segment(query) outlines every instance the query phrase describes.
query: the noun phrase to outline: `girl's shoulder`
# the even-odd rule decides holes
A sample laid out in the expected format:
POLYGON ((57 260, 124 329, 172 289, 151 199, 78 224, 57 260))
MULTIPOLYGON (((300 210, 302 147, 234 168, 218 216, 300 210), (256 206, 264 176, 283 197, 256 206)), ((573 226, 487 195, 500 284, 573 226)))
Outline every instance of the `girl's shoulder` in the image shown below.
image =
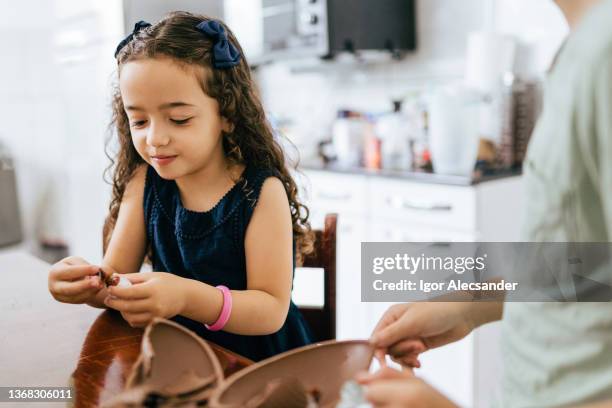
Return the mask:
POLYGON ((257 204, 262 193, 262 189, 266 186, 265 190, 278 190, 278 186, 285 190, 281 180, 279 172, 273 169, 257 166, 247 166, 244 171, 243 175, 238 183, 241 183, 241 192, 248 203, 253 207, 257 204))
POLYGON ((126 185, 122 201, 129 200, 135 198, 142 197, 147 177, 147 170, 149 166, 144 163, 139 165, 135 168, 126 185))

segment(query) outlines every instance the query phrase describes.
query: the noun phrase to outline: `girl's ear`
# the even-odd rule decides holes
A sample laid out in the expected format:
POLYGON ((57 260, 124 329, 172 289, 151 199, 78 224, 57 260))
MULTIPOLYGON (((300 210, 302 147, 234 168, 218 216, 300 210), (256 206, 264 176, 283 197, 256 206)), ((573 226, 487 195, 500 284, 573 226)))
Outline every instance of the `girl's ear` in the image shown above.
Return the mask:
POLYGON ((232 133, 235 127, 236 126, 227 119, 228 118, 222 117, 222 130, 227 133, 232 133))

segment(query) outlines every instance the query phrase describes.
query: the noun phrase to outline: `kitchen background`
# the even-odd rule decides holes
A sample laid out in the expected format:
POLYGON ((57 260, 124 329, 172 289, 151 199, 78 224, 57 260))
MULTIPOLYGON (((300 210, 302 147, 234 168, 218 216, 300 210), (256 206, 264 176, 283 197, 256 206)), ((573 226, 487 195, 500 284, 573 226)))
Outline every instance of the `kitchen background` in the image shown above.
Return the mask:
MULTIPOLYGON (((338 338, 366 337, 388 304, 360 304, 358 251, 360 241, 517 240, 521 189, 517 166, 495 173, 487 169, 475 179, 454 175, 441 178, 411 171, 363 172, 351 165, 322 167, 319 155, 343 157, 343 144, 336 139, 345 132, 349 115, 363 132, 405 131, 412 134, 410 160, 415 167, 424 158, 422 131, 427 129, 426 105, 439 86, 469 81, 474 89, 489 86, 481 80, 488 69, 505 74, 500 80, 541 81, 556 51, 568 31, 564 21, 551 0, 417 0, 416 5, 417 48, 396 61, 387 52, 363 53, 358 57, 343 55, 329 62, 314 58, 280 58, 260 64, 255 71, 267 111, 278 129, 294 143, 306 168, 300 182, 313 211, 313 226, 320 227, 325 212, 339 212, 338 263, 338 338), (511 37, 511 56, 483 52, 483 40, 505 45, 511 37), (389 115, 396 99, 404 102, 399 116, 389 115)), ((22 236, 19 246, 49 259, 69 251, 97 264, 101 258, 101 232, 111 190, 101 177, 109 162, 103 151, 110 114, 110 86, 115 77, 114 47, 136 20, 149 17, 129 14, 138 9, 133 2, 84 0, 26 1, 5 3, 0 14, 0 48, 4 51, 0 68, 0 159, 0 183, 0 243, 11 243, 22 236), (15 173, 19 215, 9 209, 16 204, 9 174, 15 173)), ((421 374, 464 406, 477 406, 491 398, 499 369, 491 355, 497 334, 494 326, 452 347, 426 357, 421 374)), ((177 1, 165 1, 175 9, 190 8, 199 3, 204 13, 241 19, 261 9, 259 0, 177 1)), ((503 113, 503 88, 478 99, 485 116, 503 113)), ((378 168, 385 149, 364 140, 361 148, 370 150, 359 164, 378 168)), ((231 27, 244 36, 248 56, 256 60, 257 44, 253 44, 247 27, 231 27)), ((306 292, 299 295, 304 302, 317 302, 317 296, 306 292)), ((311 282, 299 277, 295 287, 310 287, 311 282)), ((483 123, 481 129, 495 128, 495 123, 483 123)), ((528 106, 536 115, 537 103, 528 106)), ((350 153, 344 152, 345 160, 352 161, 350 153)))

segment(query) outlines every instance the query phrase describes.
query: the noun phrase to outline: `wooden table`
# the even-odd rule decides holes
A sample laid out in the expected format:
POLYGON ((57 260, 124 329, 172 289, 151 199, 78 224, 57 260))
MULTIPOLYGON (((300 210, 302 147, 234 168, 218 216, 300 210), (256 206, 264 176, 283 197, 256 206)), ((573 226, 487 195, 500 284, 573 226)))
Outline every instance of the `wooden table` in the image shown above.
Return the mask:
MULTIPOLYGON (((94 407, 122 390, 130 370, 139 355, 143 330, 130 327, 116 311, 96 309, 85 305, 63 304, 54 300, 47 290, 47 277, 50 266, 26 253, 14 251, 0 254, 0 387, 74 386, 74 407, 94 407)), ((253 363, 247 359, 209 342, 224 367, 226 376, 253 363)))

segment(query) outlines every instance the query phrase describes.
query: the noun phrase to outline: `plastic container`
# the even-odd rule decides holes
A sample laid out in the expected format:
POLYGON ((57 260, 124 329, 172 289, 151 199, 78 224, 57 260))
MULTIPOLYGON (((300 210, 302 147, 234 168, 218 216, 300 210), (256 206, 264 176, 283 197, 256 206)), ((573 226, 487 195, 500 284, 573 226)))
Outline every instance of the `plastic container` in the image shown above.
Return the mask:
POLYGON ((461 85, 438 88, 431 97, 430 104, 429 141, 433 169, 435 173, 450 175, 457 175, 471 177, 473 173, 476 161, 480 136, 479 135, 479 114, 481 110, 482 102, 480 94, 461 85))

